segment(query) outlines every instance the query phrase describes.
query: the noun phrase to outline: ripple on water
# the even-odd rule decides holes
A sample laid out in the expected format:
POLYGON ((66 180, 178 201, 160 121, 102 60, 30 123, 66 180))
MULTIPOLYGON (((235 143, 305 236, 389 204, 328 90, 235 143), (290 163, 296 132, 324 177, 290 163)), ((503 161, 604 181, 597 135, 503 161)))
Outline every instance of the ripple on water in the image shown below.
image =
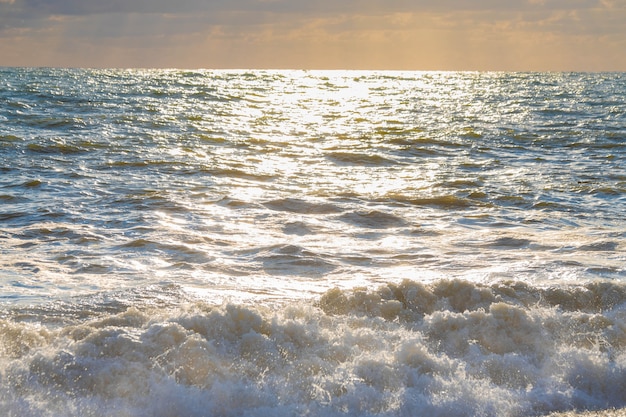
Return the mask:
POLYGON ((337 217, 338 220, 359 227, 374 229, 383 229, 403 227, 407 226, 407 222, 402 218, 393 214, 376 210, 371 210, 367 211, 354 211, 343 214, 337 217))
POLYGON ((263 205, 273 210, 305 214, 329 214, 341 212, 341 208, 334 204, 322 202, 316 202, 293 198, 287 198, 283 199, 279 199, 265 202, 263 205))

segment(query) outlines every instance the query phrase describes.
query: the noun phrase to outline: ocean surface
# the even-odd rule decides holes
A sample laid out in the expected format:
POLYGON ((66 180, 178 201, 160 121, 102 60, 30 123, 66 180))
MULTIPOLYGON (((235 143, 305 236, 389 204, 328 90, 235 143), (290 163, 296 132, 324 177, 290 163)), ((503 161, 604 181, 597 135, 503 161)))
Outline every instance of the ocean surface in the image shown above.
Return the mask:
POLYGON ((626 73, 531 73, 207 70, 107 70, 0 68, 0 415, 5 416, 191 416, 540 416, 555 412, 626 407, 626 73))

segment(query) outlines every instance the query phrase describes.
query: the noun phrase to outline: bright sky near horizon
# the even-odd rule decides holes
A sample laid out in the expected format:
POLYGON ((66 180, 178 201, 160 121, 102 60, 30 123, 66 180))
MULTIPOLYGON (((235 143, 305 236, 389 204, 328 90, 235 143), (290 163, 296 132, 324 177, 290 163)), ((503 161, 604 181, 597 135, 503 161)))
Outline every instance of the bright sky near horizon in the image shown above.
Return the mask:
POLYGON ((0 0, 0 66, 200 68, 383 69, 419 70, 587 71, 626 71, 626 0, 247 0, 0 0))

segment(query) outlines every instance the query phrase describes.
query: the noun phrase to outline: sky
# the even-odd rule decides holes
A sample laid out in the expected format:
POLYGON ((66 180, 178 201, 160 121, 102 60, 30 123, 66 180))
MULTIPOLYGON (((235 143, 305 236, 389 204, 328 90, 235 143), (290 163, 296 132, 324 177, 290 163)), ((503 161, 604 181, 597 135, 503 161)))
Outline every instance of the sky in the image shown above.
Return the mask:
POLYGON ((540 71, 626 71, 626 0, 168 0, 0 0, 0 66, 33 66, 114 68, 216 68, 451 70, 540 71))

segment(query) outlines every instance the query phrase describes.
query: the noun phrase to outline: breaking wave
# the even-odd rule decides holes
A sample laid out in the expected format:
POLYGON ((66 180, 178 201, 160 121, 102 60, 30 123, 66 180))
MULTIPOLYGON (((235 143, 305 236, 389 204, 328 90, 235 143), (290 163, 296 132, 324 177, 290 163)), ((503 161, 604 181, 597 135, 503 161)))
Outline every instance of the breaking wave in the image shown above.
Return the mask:
POLYGON ((6 310, 0 323, 0 407, 10 416, 229 416, 306 415, 317 416, 418 415, 441 416, 523 416, 578 409, 601 409, 626 406, 626 286, 604 282, 568 287, 535 287, 519 282, 500 282, 489 285, 457 280, 443 280, 425 284, 409 280, 373 289, 332 289, 313 302, 255 306, 227 302, 218 306, 190 298, 178 287, 153 289, 151 294, 135 294, 122 303, 119 296, 94 298, 75 303, 6 310))

